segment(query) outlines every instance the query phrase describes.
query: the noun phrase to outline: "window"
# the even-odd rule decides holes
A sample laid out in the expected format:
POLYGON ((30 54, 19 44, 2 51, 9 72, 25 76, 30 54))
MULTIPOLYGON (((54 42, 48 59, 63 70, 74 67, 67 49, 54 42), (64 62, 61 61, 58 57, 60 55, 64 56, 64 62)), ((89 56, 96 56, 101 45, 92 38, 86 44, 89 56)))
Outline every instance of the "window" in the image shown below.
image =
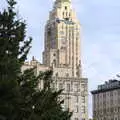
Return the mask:
POLYGON ((56 45, 55 40, 51 40, 51 44, 50 42, 51 46, 51 48, 55 48, 56 45))
POLYGON ((53 63, 56 67, 56 60, 54 58, 53 63))
POLYGON ((78 103, 79 101, 79 97, 77 96, 75 96, 75 102, 78 103))
POLYGON ((63 84, 61 83, 60 82, 59 87, 60 90, 63 89, 63 84))
POLYGON ((76 120, 78 120, 78 118, 73 119, 76 120))
POLYGON ((77 113, 79 112, 78 106, 75 106, 75 108, 74 112, 77 113))
POLYGON ((67 11, 66 13, 66 17, 68 15, 67 11))
POLYGON ((110 97, 113 97, 113 92, 111 91, 110 93, 110 97))
POLYGON ((69 75, 70 74, 66 73, 66 77, 69 77, 69 75))
POLYGON ((70 84, 67 84, 67 90, 69 93, 70 89, 70 84))
MULTIPOLYGON (((70 20, 68 19, 70 18, 65 18, 66 21, 70 20)), ((67 12, 66 15, 67 17, 67 12)))
POLYGON ((80 90, 79 87, 78 83, 77 85, 76 83, 74 86, 74 91, 77 92, 80 90))
POLYGON ((55 83, 52 83, 52 87, 54 90, 55 86, 55 83))
POLYGON ((116 120, 118 120, 116 116, 115 119, 116 120))
POLYGON ((69 18, 71 16, 70 12, 69 14, 69 18))
POLYGON ((85 97, 81 97, 81 102, 84 103, 85 103, 85 97))
POLYGON ((64 13, 63 11, 63 15, 64 17, 64 13))
POLYGON ((55 52, 53 55, 54 56, 56 56, 55 52))
POLYGON ((82 106, 81 110, 83 114, 84 112, 85 114, 85 106, 82 106))
POLYGON ((58 73, 56 73, 55 76, 58 77, 58 73))
POLYGON ((62 35, 64 35, 64 31, 62 31, 58 32, 62 35))
POLYGON ((67 6, 65 6, 65 10, 67 10, 67 6))

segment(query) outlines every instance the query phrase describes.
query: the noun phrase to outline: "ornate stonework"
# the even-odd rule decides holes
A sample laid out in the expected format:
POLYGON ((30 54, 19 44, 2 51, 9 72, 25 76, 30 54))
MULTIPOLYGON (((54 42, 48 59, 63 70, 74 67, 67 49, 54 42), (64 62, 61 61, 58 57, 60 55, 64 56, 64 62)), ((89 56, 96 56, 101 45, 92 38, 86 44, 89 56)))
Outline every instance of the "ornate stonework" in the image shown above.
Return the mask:
POLYGON ((80 32, 81 34, 80 24, 73 9, 72 8, 71 0, 56 0, 54 4, 53 10, 50 13, 49 18, 45 27, 45 37, 44 46, 45 44, 43 55, 43 65, 37 63, 38 71, 45 70, 52 68, 53 72, 53 78, 54 82, 52 86, 57 90, 62 89, 64 89, 63 93, 61 96, 65 101, 63 105, 63 109, 68 109, 73 112, 73 116, 72 116, 71 120, 88 120, 88 82, 86 78, 82 78, 81 63, 81 57, 80 48, 81 50, 80 43, 80 32))

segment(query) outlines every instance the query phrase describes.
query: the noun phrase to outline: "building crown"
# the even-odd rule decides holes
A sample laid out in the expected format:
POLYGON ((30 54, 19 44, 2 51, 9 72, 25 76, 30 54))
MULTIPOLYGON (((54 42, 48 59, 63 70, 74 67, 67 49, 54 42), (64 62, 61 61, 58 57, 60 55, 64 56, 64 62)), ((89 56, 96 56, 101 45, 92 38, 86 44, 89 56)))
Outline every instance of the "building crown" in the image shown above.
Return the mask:
POLYGON ((69 2, 70 4, 71 0, 56 0, 55 3, 60 3, 69 2))
POLYGON ((56 0, 56 2, 71 2, 71 0, 56 0))
POLYGON ((57 8, 61 5, 65 5, 63 4, 66 3, 69 5, 71 4, 71 0, 56 0, 55 2, 55 6, 53 7, 57 8))

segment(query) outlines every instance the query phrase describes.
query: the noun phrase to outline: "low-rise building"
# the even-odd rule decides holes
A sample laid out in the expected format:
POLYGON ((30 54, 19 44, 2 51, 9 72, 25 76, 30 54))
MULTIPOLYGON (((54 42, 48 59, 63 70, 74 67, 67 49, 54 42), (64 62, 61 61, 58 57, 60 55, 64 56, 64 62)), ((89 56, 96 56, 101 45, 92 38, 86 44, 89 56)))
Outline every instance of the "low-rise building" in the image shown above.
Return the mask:
POLYGON ((94 90, 91 92, 93 96, 92 99, 93 97, 93 118, 96 120, 120 120, 120 81, 116 80, 110 80, 107 82, 106 80, 105 84, 101 85, 98 85, 98 89, 96 90, 94 90))

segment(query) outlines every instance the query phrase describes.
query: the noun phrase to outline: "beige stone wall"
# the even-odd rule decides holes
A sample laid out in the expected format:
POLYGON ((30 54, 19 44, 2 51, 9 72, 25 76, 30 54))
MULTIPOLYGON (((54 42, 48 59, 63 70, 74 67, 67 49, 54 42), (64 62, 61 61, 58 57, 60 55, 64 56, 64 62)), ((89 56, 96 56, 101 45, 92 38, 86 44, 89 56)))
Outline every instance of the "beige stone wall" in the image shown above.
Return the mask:
MULTIPOLYGON (((75 120, 76 119, 80 120, 81 118, 87 120, 88 120, 88 103, 87 105, 88 97, 88 92, 87 90, 88 86, 87 79, 85 78, 72 77, 72 72, 70 68, 65 67, 55 68, 56 67, 51 68, 44 66, 46 65, 41 64, 37 61, 35 60, 31 60, 33 61, 27 62, 22 66, 22 71, 35 67, 37 68, 35 69, 36 75, 38 75, 40 71, 44 71, 52 69, 53 71, 53 82, 50 86, 57 90, 63 89, 64 90, 61 96, 61 99, 64 99, 63 109, 68 109, 69 107, 69 111, 73 112, 73 115, 71 120, 75 120)), ((43 81, 40 81, 39 86, 38 86, 41 90, 43 87, 43 81)))
POLYGON ((96 94, 93 95, 93 115, 95 119, 96 117, 96 120, 102 120, 100 119, 104 120, 102 119, 109 120, 120 120, 120 89, 115 89, 117 90, 114 90, 103 92, 96 94))
POLYGON ((35 66, 36 75, 39 75, 40 70, 41 71, 45 72, 44 71, 50 70, 50 68, 42 64, 36 60, 34 59, 33 59, 29 62, 25 62, 23 66, 21 68, 22 73, 23 72, 28 69, 34 68, 35 66))
MULTIPOLYGON (((75 11, 72 9, 72 5, 70 0, 67 1, 69 2, 64 2, 64 0, 56 0, 53 9, 49 14, 49 18, 45 27, 45 37, 44 44, 43 61, 43 65, 38 62, 35 60, 33 60, 29 63, 24 63, 26 64, 22 67, 22 71, 31 67, 36 66, 37 72, 38 75, 39 71, 44 71, 52 68, 53 72, 53 81, 54 81, 52 85, 56 90, 63 89, 65 89, 64 90, 60 98, 65 100, 65 101, 63 105, 63 109, 65 109, 69 108, 70 111, 73 111, 73 115, 71 119, 72 120, 88 120, 88 83, 87 79, 82 78, 81 63, 81 49, 80 45, 81 41, 80 36, 81 32, 79 20, 77 19, 75 11)), ((40 83, 38 88, 42 88, 43 85, 44 84, 40 83)))
POLYGON ((64 88, 63 95, 61 97, 65 99, 64 108, 68 108, 71 110, 69 111, 74 111, 73 114, 72 120, 88 120, 88 111, 87 113, 88 105, 88 101, 87 84, 87 79, 82 79, 81 72, 82 74, 81 67, 81 57, 80 48, 81 50, 80 43, 80 33, 81 35, 80 23, 76 16, 76 12, 72 9, 72 5, 70 0, 67 0, 70 2, 60 2, 65 0, 56 0, 53 9, 49 14, 49 18, 45 27, 45 49, 43 53, 43 63, 48 66, 53 68, 53 77, 55 81, 54 85, 56 89, 64 88))
POLYGON ((80 49, 80 24, 78 20, 70 2, 59 2, 57 1, 54 6, 53 10, 50 13, 49 19, 46 25, 45 30, 45 49, 43 57, 44 57, 43 62, 44 60, 44 64, 51 66, 54 61, 50 58, 49 60, 48 56, 53 56, 53 52, 50 52, 52 48, 57 50, 57 55, 55 59, 57 62, 57 63, 56 67, 60 67, 62 65, 66 65, 70 67, 71 67, 72 72, 72 76, 76 77, 78 75, 78 71, 79 72, 79 76, 81 73, 81 71, 79 71, 78 70, 78 66, 79 68, 81 64, 80 49))

